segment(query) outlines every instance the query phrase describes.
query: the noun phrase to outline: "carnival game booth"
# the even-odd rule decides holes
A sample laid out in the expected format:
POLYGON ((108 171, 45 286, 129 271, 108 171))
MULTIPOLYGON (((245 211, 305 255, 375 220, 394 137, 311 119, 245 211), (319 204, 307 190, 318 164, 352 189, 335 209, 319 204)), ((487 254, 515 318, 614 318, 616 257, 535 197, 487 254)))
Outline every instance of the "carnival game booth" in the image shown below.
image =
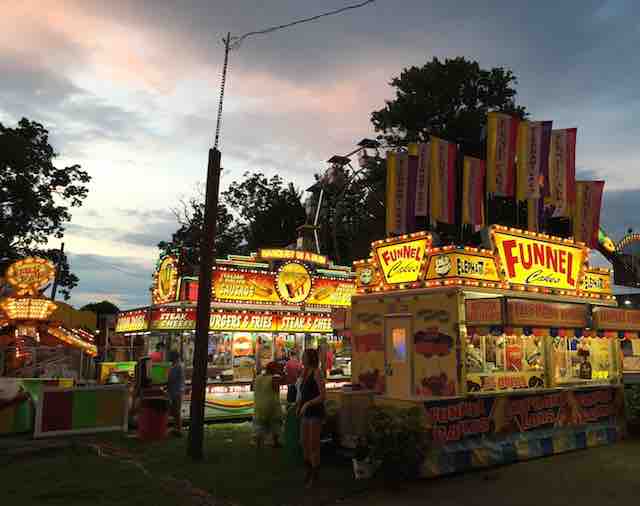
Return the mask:
MULTIPOLYGON (((328 375, 328 387, 338 388, 351 381, 351 349, 346 314, 356 287, 351 268, 332 265, 325 256, 305 251, 281 249, 264 249, 250 256, 232 256, 224 260, 217 260, 213 272, 209 341, 206 416, 211 419, 247 417, 253 414, 252 384, 255 376, 271 360, 284 361, 294 349, 301 353, 307 347, 322 347, 331 351, 332 362, 328 375)), ((154 276, 151 307, 121 313, 116 324, 117 339, 137 350, 135 343, 144 343, 144 353, 161 355, 164 360, 169 351, 179 351, 189 380, 193 361, 198 281, 196 277, 182 276, 179 258, 167 255, 159 260, 154 276)), ((185 397, 184 416, 189 415, 189 395, 185 397)))
POLYGON ((93 375, 93 359, 97 352, 92 335, 81 329, 67 328, 53 316, 58 304, 43 296, 43 291, 53 279, 55 268, 50 261, 39 258, 25 258, 10 265, 4 274, 9 287, 7 295, 0 300, 0 435, 33 432, 35 437, 126 429, 126 394, 124 389, 104 388, 86 384, 85 380, 93 375))
MULTIPOLYGON (((609 443, 623 436, 624 409, 618 336, 599 330, 600 315, 616 310, 608 271, 587 268, 588 249, 582 243, 494 225, 486 231, 488 249, 448 246, 434 249, 429 233, 418 233, 374 243, 370 259, 356 263, 357 292, 352 301, 353 362, 352 369, 353 383, 362 387, 332 394, 341 404, 341 418, 365 417, 362 404, 423 408, 431 446, 422 471, 426 477, 484 467, 609 443)), ((341 434, 344 444, 352 444, 362 434, 355 430, 350 434, 341 434)), ((361 432, 363 423, 350 425, 361 432)))

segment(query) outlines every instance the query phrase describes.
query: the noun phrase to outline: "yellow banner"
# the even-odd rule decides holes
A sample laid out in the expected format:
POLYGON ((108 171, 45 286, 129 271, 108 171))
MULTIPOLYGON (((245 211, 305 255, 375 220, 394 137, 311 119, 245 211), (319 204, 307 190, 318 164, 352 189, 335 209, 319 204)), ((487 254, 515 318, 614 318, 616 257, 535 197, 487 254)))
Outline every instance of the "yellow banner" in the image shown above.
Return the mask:
POLYGON ((611 277, 610 273, 587 270, 583 276, 580 289, 589 293, 606 294, 612 294, 611 285, 611 277))
POLYGON ((376 248, 376 255, 379 266, 383 273, 385 280, 388 284, 408 283, 417 281, 426 263, 426 251, 430 244, 429 236, 418 239, 406 240, 390 244, 385 244, 376 248))
POLYGON ((500 231, 494 228, 491 233, 496 255, 505 280, 511 283, 565 290, 578 290, 579 282, 583 270, 586 250, 572 243, 562 243, 550 240, 532 239, 520 232, 510 231, 500 231))
POLYGON ((280 249, 261 249, 258 256, 262 259, 269 260, 295 260, 322 265, 327 265, 328 261, 326 256, 307 251, 280 249))
POLYGON ((499 279, 494 260, 492 257, 456 252, 437 254, 430 257, 429 262, 426 279, 430 280, 446 278, 463 278, 497 282, 499 279))
POLYGON ((351 298, 355 293, 355 280, 346 280, 324 279, 319 278, 315 280, 311 293, 306 301, 307 305, 318 305, 341 306, 347 307, 351 305, 351 298))

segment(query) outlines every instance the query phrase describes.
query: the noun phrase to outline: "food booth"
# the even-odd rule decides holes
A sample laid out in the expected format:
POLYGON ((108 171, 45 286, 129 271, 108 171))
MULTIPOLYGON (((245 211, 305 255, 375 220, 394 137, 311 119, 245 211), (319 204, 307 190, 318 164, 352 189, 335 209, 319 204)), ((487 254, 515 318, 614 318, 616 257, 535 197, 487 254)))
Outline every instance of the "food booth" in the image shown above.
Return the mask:
MULTIPOLYGON (((305 251, 284 249, 263 249, 251 256, 231 256, 227 259, 216 261, 213 270, 208 359, 208 378, 205 416, 210 419, 247 417, 253 415, 253 399, 252 386, 255 375, 271 360, 284 361, 293 349, 301 353, 307 347, 324 347, 332 352, 333 364, 328 372, 328 388, 339 388, 351 380, 351 351, 347 315, 351 297, 355 291, 355 282, 350 268, 332 265, 325 256, 305 251)), ((198 277, 185 276, 178 256, 164 256, 159 261, 153 278, 152 306, 120 313, 116 325, 116 338, 143 354, 161 352, 166 360, 168 351, 179 351, 184 365, 188 384, 192 373, 198 285, 198 277)), ((189 416, 189 396, 187 392, 183 411, 185 416, 189 416)), ((122 364, 112 363, 107 367, 122 368, 122 364)))
POLYGON ((5 296, 0 298, 0 435, 32 432, 35 437, 43 437, 127 429, 127 412, 126 391, 120 387, 101 387, 88 384, 87 380, 93 373, 93 358, 98 353, 92 335, 80 328, 69 328, 57 319, 55 312, 58 306, 55 302, 44 296, 43 291, 53 281, 55 266, 46 259, 29 257, 15 262, 9 266, 4 274, 8 287, 5 296))
MULTIPOLYGON (((341 418, 365 417, 364 405, 423 408, 430 447, 422 472, 426 476, 434 476, 615 442, 624 433, 624 403, 621 383, 620 334, 610 331, 613 319, 622 320, 614 329, 628 329, 631 322, 621 316, 611 292, 609 271, 587 268, 588 249, 579 242, 495 225, 484 232, 485 248, 449 246, 434 248, 429 233, 417 233, 375 242, 369 259, 355 263, 357 292, 352 301, 353 360, 352 375, 354 386, 329 395, 341 405, 341 418)), ((341 433, 343 444, 354 446, 365 425, 351 422, 352 433, 341 433)))

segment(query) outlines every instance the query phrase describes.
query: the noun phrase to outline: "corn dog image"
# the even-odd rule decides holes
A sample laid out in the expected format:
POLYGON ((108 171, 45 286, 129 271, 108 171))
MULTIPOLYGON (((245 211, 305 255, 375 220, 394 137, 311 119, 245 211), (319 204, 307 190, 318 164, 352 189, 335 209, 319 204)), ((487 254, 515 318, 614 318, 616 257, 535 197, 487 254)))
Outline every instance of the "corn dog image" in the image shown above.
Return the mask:
POLYGON ((327 286, 318 290, 314 295, 313 299, 316 301, 320 302, 325 300, 329 298, 334 294, 336 290, 336 286, 327 286))
POLYGON ((268 297, 272 296, 274 292, 273 288, 266 285, 258 282, 252 279, 248 280, 248 285, 254 289, 254 293, 259 296, 264 297, 268 297))

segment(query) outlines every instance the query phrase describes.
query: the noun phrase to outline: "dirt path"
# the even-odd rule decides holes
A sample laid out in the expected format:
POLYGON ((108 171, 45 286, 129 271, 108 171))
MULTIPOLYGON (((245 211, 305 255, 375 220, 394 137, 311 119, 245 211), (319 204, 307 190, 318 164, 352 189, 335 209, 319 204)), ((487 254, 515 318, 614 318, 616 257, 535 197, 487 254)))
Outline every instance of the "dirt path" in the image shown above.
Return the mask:
POLYGON ((640 440, 633 440, 610 446, 576 452, 517 464, 486 471, 425 481, 406 487, 399 491, 379 491, 344 501, 340 506, 381 506, 401 504, 405 506, 423 506, 427 504, 436 506, 557 506, 594 506, 635 504, 640 493, 640 440))

